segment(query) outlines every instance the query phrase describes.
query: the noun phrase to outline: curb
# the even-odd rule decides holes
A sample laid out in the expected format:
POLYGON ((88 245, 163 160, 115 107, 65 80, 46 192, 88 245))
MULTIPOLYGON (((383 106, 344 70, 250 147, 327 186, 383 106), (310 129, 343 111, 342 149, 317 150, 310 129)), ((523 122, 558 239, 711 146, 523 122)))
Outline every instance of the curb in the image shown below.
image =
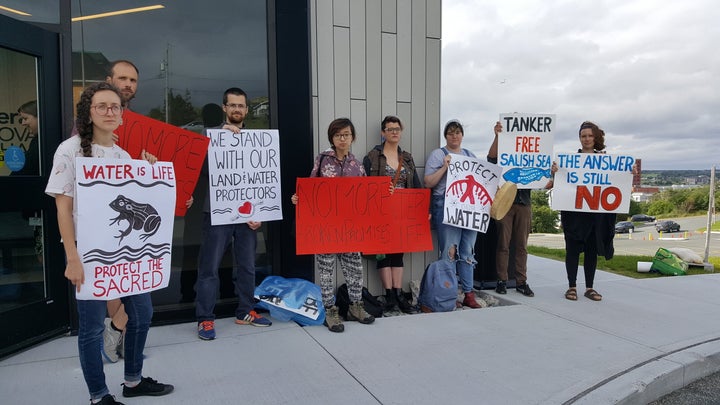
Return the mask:
POLYGON ((620 405, 647 404, 720 370, 720 338, 715 338, 697 344, 688 346, 659 356, 612 376, 564 403, 564 405, 575 404, 589 405, 594 404, 616 404, 620 405))

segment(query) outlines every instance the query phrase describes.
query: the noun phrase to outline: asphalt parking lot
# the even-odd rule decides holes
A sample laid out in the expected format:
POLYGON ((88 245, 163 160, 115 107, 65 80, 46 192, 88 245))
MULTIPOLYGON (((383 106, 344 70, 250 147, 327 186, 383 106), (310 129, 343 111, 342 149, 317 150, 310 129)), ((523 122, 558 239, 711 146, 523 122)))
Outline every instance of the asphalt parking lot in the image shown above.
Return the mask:
MULTIPOLYGON (((706 234, 697 230, 706 226, 707 217, 703 216, 695 216, 697 217, 678 218, 673 219, 681 225, 681 231, 661 234, 655 231, 654 223, 648 223, 637 225, 633 233, 616 234, 614 245, 616 255, 644 255, 653 256, 659 247, 681 247, 690 249, 702 257, 704 256, 706 240, 706 234)), ((530 234, 528 243, 532 246, 542 246, 552 248, 565 249, 563 234, 530 234)), ((720 233, 711 233, 709 256, 720 256, 720 233)))

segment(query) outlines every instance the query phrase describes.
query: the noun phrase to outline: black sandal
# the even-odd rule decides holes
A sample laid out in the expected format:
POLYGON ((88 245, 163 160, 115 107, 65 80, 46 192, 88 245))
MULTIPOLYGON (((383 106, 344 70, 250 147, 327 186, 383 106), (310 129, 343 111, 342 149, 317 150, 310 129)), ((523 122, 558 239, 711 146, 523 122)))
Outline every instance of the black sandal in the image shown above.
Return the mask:
POLYGON ((602 294, 601 296, 598 292, 593 289, 588 289, 584 294, 584 296, 594 301, 601 301, 602 299, 602 294))
POLYGON ((565 296, 565 298, 572 301, 576 301, 578 298, 576 288, 570 288, 566 291, 565 296))

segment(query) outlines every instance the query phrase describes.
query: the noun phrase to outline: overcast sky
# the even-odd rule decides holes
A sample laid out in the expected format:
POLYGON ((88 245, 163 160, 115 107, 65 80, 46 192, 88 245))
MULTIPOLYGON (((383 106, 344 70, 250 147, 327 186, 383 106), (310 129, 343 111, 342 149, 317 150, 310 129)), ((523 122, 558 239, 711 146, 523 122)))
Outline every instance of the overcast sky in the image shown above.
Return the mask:
POLYGON ((556 113, 555 152, 575 152, 579 146, 577 129, 582 121, 591 120, 605 130, 607 153, 629 154, 642 159, 642 169, 708 169, 720 164, 720 6, 713 0, 614 0, 592 1, 557 0, 444 0, 443 5, 441 112, 442 126, 449 119, 458 119, 466 126, 463 146, 484 157, 492 140, 492 127, 501 113, 556 113))

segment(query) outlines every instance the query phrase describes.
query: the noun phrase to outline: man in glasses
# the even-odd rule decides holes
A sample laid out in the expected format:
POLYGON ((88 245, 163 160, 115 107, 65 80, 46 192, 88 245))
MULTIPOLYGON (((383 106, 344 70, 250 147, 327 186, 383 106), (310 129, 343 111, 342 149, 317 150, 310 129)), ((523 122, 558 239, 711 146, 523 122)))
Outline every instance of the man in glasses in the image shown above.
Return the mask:
MULTIPOLYGON (((209 196, 206 196, 203 208, 203 220, 202 237, 198 260, 198 278, 195 286, 196 294, 196 316, 198 323, 198 337, 203 340, 213 340, 216 335, 214 324, 215 316, 214 311, 219 285, 218 271, 227 246, 232 245, 236 274, 234 281, 238 299, 238 306, 236 310, 236 324, 266 327, 272 324, 270 320, 263 317, 253 310, 255 282, 255 256, 257 241, 256 231, 263 223, 256 221, 236 224, 212 225, 211 221, 209 196)), ((223 110, 225 114, 225 122, 215 129, 224 129, 238 134, 244 126, 244 120, 248 112, 247 94, 241 89, 234 87, 226 90, 223 96, 223 110)), ((207 158, 203 168, 203 173, 207 173, 207 158)))
MULTIPOLYGON (((107 301, 107 309, 109 318, 105 322, 105 328, 103 332, 103 355, 105 359, 113 363, 118 361, 120 356, 124 356, 124 333, 128 318, 123 305, 120 299, 107 301)), ((107 71, 106 82, 113 85, 120 91, 122 108, 128 108, 130 101, 136 96, 139 72, 137 68, 132 62, 125 60, 118 60, 111 63, 107 71)))

